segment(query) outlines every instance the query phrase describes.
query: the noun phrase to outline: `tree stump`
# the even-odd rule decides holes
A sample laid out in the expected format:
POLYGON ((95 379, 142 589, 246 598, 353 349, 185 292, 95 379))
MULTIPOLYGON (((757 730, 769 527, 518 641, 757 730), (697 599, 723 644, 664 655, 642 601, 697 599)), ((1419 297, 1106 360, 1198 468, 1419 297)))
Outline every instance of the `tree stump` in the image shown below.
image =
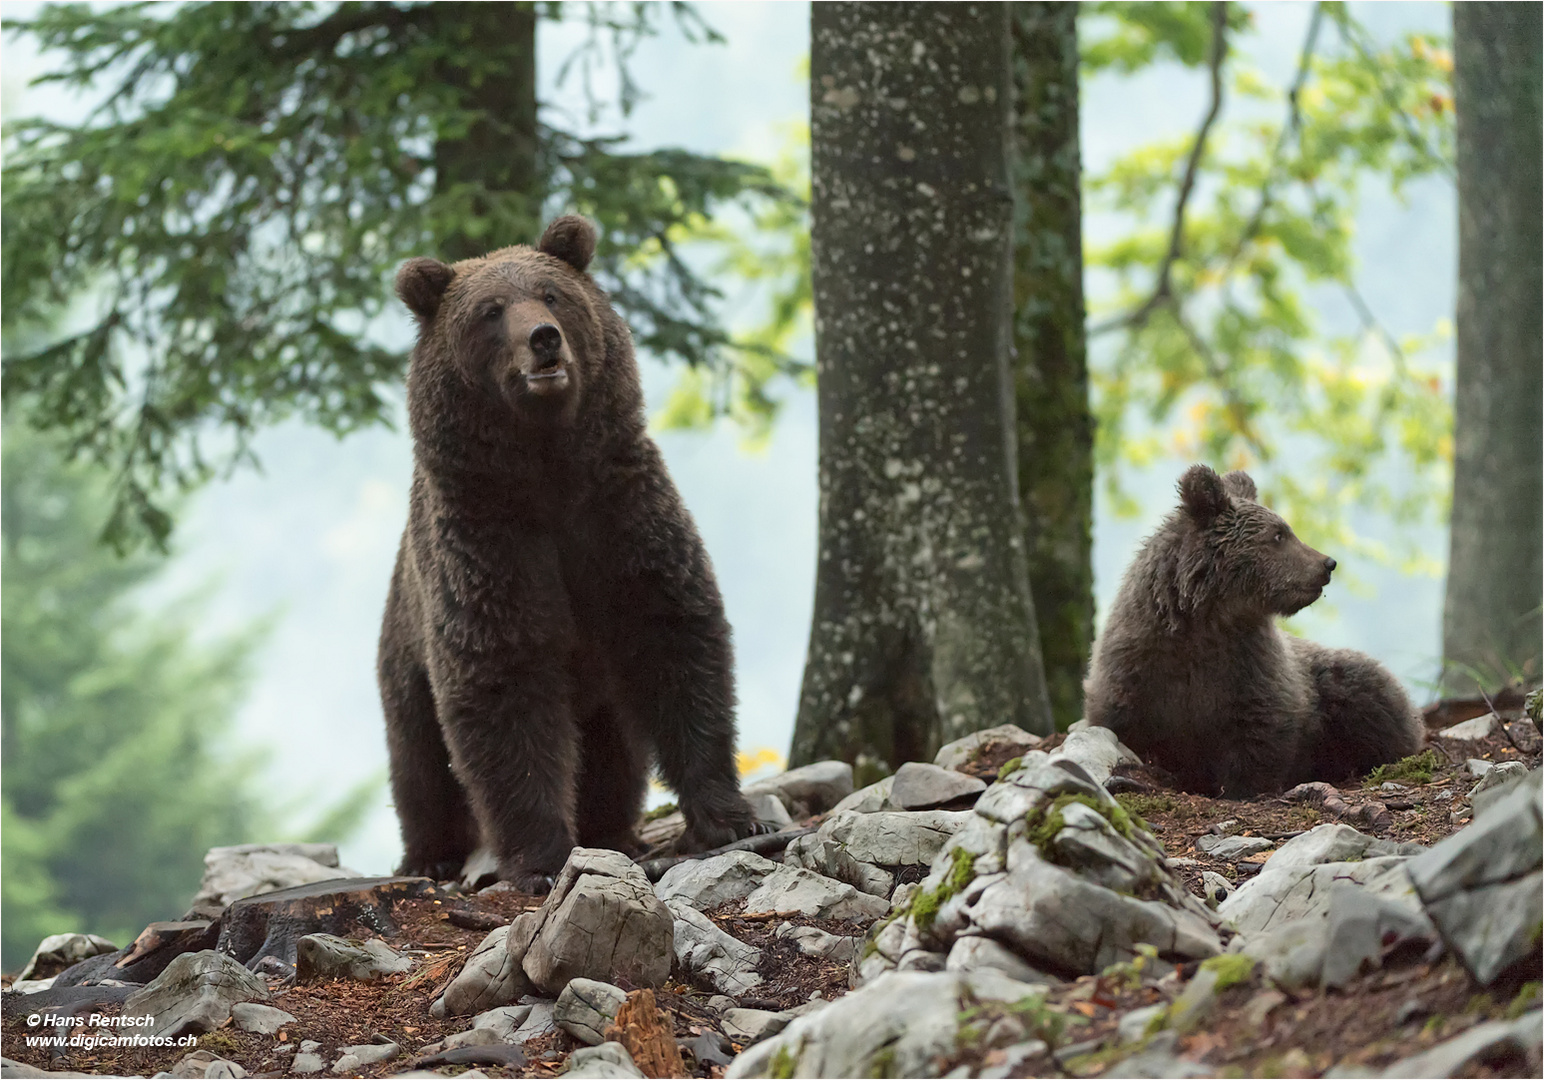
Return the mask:
POLYGON ((619 1009, 615 1021, 605 1031, 605 1040, 618 1042, 628 1050, 637 1068, 648 1078, 683 1077, 686 1072, 674 1034, 673 1021, 658 1008, 652 989, 645 988, 631 992, 619 1009))
POLYGON ((273 956, 292 968, 296 962, 296 941, 306 935, 322 933, 343 937, 360 925, 383 936, 395 936, 398 929, 390 914, 392 906, 397 900, 436 895, 435 882, 423 877, 341 878, 299 886, 241 899, 231 904, 221 917, 218 951, 228 954, 252 970, 264 956, 273 956))

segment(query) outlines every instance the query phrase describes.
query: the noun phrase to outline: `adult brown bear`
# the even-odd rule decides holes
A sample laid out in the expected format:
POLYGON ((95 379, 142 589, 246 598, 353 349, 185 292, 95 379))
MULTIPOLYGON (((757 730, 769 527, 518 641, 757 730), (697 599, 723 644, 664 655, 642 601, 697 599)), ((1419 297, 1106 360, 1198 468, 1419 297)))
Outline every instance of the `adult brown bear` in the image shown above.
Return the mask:
POLYGON ((739 792, 734 761, 734 699, 730 632, 707 553, 645 427, 639 377, 628 328, 587 271, 597 239, 588 221, 570 216, 553 220, 536 247, 515 246, 451 265, 420 257, 400 268, 396 291, 420 323, 407 383, 415 463, 408 520, 386 605, 377 666, 390 750, 392 788, 406 852, 399 873, 453 877, 481 838, 498 857, 500 876, 525 890, 542 890, 576 843, 631 851, 651 758, 681 800, 691 846, 714 847, 754 832, 753 814, 739 792))
POLYGON ((1179 480, 1181 504, 1145 544, 1125 576, 1099 641, 1085 687, 1087 719, 1112 730, 1138 754, 1173 773, 1187 790, 1239 798, 1309 780, 1335 781, 1417 752, 1425 731, 1393 674, 1368 656, 1350 649, 1331 649, 1280 632, 1275 616, 1293 614, 1318 599, 1337 564, 1301 541, 1282 518, 1258 502, 1254 481, 1242 471, 1219 476, 1205 465, 1194 465, 1179 480))

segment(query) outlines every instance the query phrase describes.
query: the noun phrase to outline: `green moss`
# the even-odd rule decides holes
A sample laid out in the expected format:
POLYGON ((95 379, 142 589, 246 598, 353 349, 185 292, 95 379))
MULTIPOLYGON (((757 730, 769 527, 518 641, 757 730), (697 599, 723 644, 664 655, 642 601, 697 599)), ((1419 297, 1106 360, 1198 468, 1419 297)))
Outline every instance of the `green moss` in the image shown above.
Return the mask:
POLYGON ((998 1002, 987 1002, 962 1010, 957 1017, 956 1045, 962 1048, 978 1047, 998 1020, 1006 1016, 1014 1017, 1023 1028, 1025 1038, 1039 1038, 1053 1048, 1061 1043, 1070 1020, 1085 1022, 1081 1017, 1070 1017, 1048 1004, 1044 994, 1033 994, 1010 1003, 998 1002))
POLYGON ((1056 797, 1048 806, 1043 805, 1031 809, 1026 816, 1027 839, 1049 857, 1053 857, 1052 842, 1065 826, 1063 810, 1072 803, 1080 803, 1104 817, 1118 834, 1129 840, 1136 840, 1135 831, 1138 827, 1145 828, 1145 822, 1139 817, 1135 818, 1117 801, 1103 802, 1092 796, 1079 793, 1066 793, 1056 797))
POLYGON ((643 816, 642 821, 646 823, 651 822, 670 815, 676 812, 678 808, 677 803, 667 803, 646 812, 643 816))
POLYGON ((1118 962, 1108 965, 1100 974, 1101 979, 1114 985, 1128 989, 1136 989, 1141 986, 1143 973, 1157 957, 1158 950, 1149 943, 1137 943, 1134 947, 1135 954, 1131 960, 1118 962))
POLYGON ((1443 1014, 1437 1013, 1427 1019, 1422 1028, 1422 1034, 1428 1036, 1435 1036, 1441 1029, 1445 1022, 1445 1018, 1443 1014))
POLYGON ((1426 750, 1421 753, 1407 757, 1393 763, 1377 766, 1368 776, 1364 786, 1373 787, 1385 782, 1401 782, 1413 784, 1425 784, 1430 782, 1434 771, 1440 766, 1440 761, 1435 750, 1426 750))
POLYGON ((1022 763, 1023 759, 1020 755, 1011 759, 1004 763, 1000 768, 997 774, 997 780, 1001 782, 1018 769, 1022 763))
POLYGON ((795 1075, 797 1064, 797 1057, 788 1045, 784 1044, 777 1049, 769 1064, 769 1076, 777 1080, 791 1080, 795 1075))
POLYGON ((241 1052, 241 1046, 234 1036, 224 1030, 218 1029, 201 1036, 198 1041, 198 1048, 207 1050, 219 1056, 225 1056, 241 1052))
POLYGON ((923 931, 931 928, 940 909, 947 900, 961 892, 975 876, 974 871, 975 856, 963 848, 955 848, 951 854, 951 865, 948 873, 935 889, 921 889, 913 897, 906 912, 911 916, 916 926, 923 931))
POLYGON ((1530 1009, 1538 1005, 1541 995, 1541 983, 1536 980, 1524 983, 1519 989, 1512 1001, 1508 1005, 1505 1013, 1506 1019, 1513 1020, 1518 1018, 1530 1009))
POLYGON ((1173 813, 1182 809, 1181 805, 1172 796, 1165 794, 1123 793, 1115 796, 1116 801, 1136 820, 1141 820, 1150 815, 1173 813))
POLYGON ((868 1075, 875 1080, 894 1076, 896 1052, 893 1045, 888 1045, 879 1049, 872 1058, 868 1075))
POLYGON ((1231 987, 1248 981, 1255 970, 1256 962, 1254 958, 1241 954, 1222 954, 1207 959, 1201 963, 1201 970, 1214 973, 1216 978, 1215 991, 1220 993, 1231 987))

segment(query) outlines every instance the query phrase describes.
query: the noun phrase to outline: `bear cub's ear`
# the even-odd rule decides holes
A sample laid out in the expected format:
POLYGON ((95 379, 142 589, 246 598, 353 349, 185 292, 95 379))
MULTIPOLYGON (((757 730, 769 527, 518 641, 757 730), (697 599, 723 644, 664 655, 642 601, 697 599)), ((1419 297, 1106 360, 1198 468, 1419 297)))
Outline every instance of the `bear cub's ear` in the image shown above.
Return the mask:
POLYGON ((1183 507, 1195 521, 1204 525, 1211 524, 1229 505, 1229 495, 1222 478, 1207 465, 1198 464, 1192 466, 1183 474, 1178 485, 1183 507))
POLYGON ((432 319, 437 312, 446 290, 454 277, 455 272, 453 268, 432 258, 421 257, 410 260, 403 265, 397 275, 395 285, 397 295, 420 320, 426 322, 432 319))
POLYGON ((597 240, 596 229, 587 219, 576 215, 566 215, 556 219, 547 226, 538 245, 538 250, 561 260, 580 272, 584 272, 593 258, 597 240))
POLYGON ((1248 474, 1240 470, 1235 470, 1222 475, 1222 482, 1227 492, 1233 497, 1258 502, 1258 493, 1255 483, 1248 474))

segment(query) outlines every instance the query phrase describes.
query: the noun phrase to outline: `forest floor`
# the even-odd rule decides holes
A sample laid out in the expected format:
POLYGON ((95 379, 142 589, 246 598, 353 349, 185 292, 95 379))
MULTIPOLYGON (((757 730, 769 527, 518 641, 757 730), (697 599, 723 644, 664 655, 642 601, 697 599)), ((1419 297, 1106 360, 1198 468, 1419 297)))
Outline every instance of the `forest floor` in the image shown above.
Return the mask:
MULTIPOLYGON (((1317 1077, 1332 1066, 1378 1068, 1439 1043, 1485 1020, 1517 1015, 1539 999, 1537 969, 1481 993, 1450 955, 1396 960, 1340 989, 1288 995, 1265 985, 1259 976, 1223 992, 1206 1023, 1177 1043, 1178 1054, 1221 1076, 1317 1077)), ((1489 739, 1459 743, 1432 737, 1429 769, 1340 787, 1341 813, 1272 796, 1240 801, 1210 799, 1173 790, 1148 770, 1120 770, 1147 790, 1123 794, 1120 800, 1145 819, 1192 890, 1200 895, 1202 871, 1214 871, 1236 885, 1259 871, 1269 853, 1224 862, 1204 854, 1195 843, 1221 821, 1237 822, 1226 831, 1281 841, 1325 821, 1341 820, 1391 840, 1435 843, 1468 823, 1469 759, 1540 765, 1539 739, 1512 741, 1501 727, 1489 739)), ((397 1060, 364 1067, 357 1076, 387 1076, 412 1068, 416 1049, 467 1027, 467 1018, 433 1019, 427 1008, 488 931, 455 925, 442 900, 400 900, 394 914, 402 933, 389 944, 415 958, 415 970, 377 982, 329 981, 278 988, 271 1004, 297 1017, 276 1036, 243 1033, 230 1024, 200 1037, 198 1047, 240 1064, 250 1075, 288 1076, 287 1042, 316 1040, 327 1062, 344 1046, 388 1039, 404 1048, 397 1060)), ((1151 980, 1114 969, 1052 988, 1043 1006, 1061 1033, 1060 1054, 1030 1060, 1016 1076, 1102 1076, 1113 1066, 1098 1048, 1125 1012, 1161 999, 1151 980)), ((848 992, 848 965, 804 956, 790 940, 773 937, 773 921, 742 914, 743 901, 707 913, 724 931, 763 950, 764 985, 739 1005, 775 1011, 848 992)), ((0 1031, 5 1056, 40 1068, 143 1077, 172 1067, 189 1048, 149 1051, 68 1049, 59 1054, 26 1046, 24 1014, 7 1008, 0 1031)), ((708 987, 670 981, 654 997, 681 1041, 719 1030, 708 987)), ((560 1029, 524 1045, 529 1063, 520 1069, 478 1066, 488 1076, 552 1077, 561 1072, 578 1042, 560 1029)), ((484 912, 490 925, 537 906, 541 899, 504 890, 456 898, 458 912, 484 912)), ((1472 1076, 1540 1076, 1540 1062, 1513 1058, 1479 1066, 1472 1076)), ((965 1047, 939 1071, 962 1065, 989 1067, 1002 1061, 1002 1051, 977 1056, 965 1047)), ((796 917, 790 920, 843 935, 859 932, 849 924, 796 917)), ((690 1076, 722 1077, 723 1065, 695 1062, 685 1055, 690 1076)), ((1452 713, 1432 714, 1431 730, 1456 722, 1452 713)))

